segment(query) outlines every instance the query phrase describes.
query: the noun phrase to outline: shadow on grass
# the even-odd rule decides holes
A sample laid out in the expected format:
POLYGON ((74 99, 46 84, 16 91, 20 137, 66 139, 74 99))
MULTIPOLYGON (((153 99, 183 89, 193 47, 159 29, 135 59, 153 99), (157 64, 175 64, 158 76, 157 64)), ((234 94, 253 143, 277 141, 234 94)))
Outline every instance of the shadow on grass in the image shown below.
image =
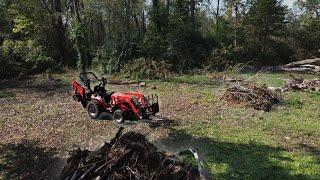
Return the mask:
POLYGON ((0 99, 3 98, 10 98, 15 97, 15 94, 14 93, 2 91, 0 89, 0 99))
POLYGON ((181 130, 172 129, 167 139, 160 139, 162 145, 164 143, 168 151, 181 151, 181 147, 185 148, 192 147, 198 150, 198 151, 202 156, 207 168, 210 172, 210 176, 214 179, 312 179, 316 178, 305 175, 301 175, 295 176, 290 173, 290 168, 286 168, 279 165, 279 162, 284 163, 288 163, 294 161, 291 159, 285 156, 281 153, 285 152, 285 149, 272 147, 254 142, 251 142, 247 144, 226 142, 218 141, 212 138, 194 137, 185 131, 181 130))
POLYGON ((104 121, 112 121, 117 128, 124 127, 136 126, 139 125, 144 124, 153 129, 160 127, 172 127, 178 125, 178 124, 176 121, 168 119, 169 118, 158 118, 152 119, 134 120, 127 120, 122 124, 120 124, 114 121, 113 118, 112 114, 103 112, 99 117, 98 119, 104 121))
POLYGON ((57 161, 57 157, 53 157, 57 154, 57 151, 53 149, 49 149, 41 148, 37 142, 24 140, 17 144, 6 144, 0 145, 0 178, 7 179, 49 179, 48 175, 47 168, 53 164, 57 161))
POLYGON ((67 92, 67 89, 71 89, 71 81, 69 85, 67 82, 61 81, 58 82, 52 81, 48 79, 42 79, 32 78, 30 77, 25 79, 17 81, 12 81, 0 82, 0 90, 4 91, 9 90, 15 89, 22 90, 29 93, 40 93, 53 94, 58 92, 63 93, 63 92, 67 92))
POLYGON ((310 154, 314 155, 316 158, 317 163, 320 164, 320 149, 317 149, 316 147, 306 144, 301 143, 297 145, 299 146, 298 147, 302 148, 303 149, 310 154))

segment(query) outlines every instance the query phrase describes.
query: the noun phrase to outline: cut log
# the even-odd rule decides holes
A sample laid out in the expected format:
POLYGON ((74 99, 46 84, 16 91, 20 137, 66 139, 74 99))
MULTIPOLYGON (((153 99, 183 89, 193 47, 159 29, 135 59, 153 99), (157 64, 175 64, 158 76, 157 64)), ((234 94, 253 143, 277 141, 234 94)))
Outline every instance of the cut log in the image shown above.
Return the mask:
POLYGON ((289 72, 297 72, 312 73, 318 73, 320 72, 320 68, 316 67, 317 68, 300 67, 296 67, 298 68, 279 68, 279 70, 289 72))
POLYGON ((310 68, 316 68, 317 66, 316 65, 306 64, 305 65, 301 65, 301 67, 310 68))
POLYGON ((315 69, 305 67, 302 67, 298 68, 280 68, 280 70, 290 72, 313 72, 314 70, 315 69))
POLYGON ((320 58, 316 58, 314 59, 308 59, 300 61, 294 62, 281 66, 281 67, 286 68, 290 68, 299 66, 304 65, 308 65, 306 64, 320 66, 320 58))

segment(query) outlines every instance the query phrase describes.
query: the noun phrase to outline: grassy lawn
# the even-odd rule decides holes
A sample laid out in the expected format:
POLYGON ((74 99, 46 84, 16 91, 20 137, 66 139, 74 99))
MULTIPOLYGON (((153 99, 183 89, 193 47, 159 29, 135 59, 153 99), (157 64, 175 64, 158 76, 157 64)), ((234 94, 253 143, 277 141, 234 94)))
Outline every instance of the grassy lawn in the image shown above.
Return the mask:
MULTIPOLYGON (((268 113, 251 109, 230 106, 220 99, 227 85, 216 80, 217 75, 200 75, 190 76, 186 75, 172 78, 167 82, 154 81, 149 83, 147 87, 140 90, 146 94, 155 93, 159 95, 161 108, 160 117, 174 121, 174 125, 154 129, 143 123, 137 122, 126 124, 127 130, 133 130, 141 133, 148 134, 148 138, 161 149, 176 153, 191 147, 196 148, 204 160, 206 166, 212 178, 217 179, 320 179, 320 92, 292 92, 283 94, 283 101, 268 113), (150 88, 155 85, 156 89, 150 88)), ((16 146, 29 147, 28 153, 33 152, 32 147, 36 150, 38 158, 31 161, 23 161, 39 165, 45 159, 53 160, 55 156, 61 157, 76 144, 83 148, 95 149, 99 145, 113 136, 117 128, 112 122, 90 120, 85 110, 70 99, 66 92, 68 85, 49 82, 42 76, 36 76, 23 84, 19 83, 3 86, 0 91, 15 95, 8 97, 1 97, 0 117, 1 139, 0 175, 4 179, 21 178, 20 173, 25 174, 21 169, 15 169, 10 166, 20 164, 12 159, 29 157, 17 150, 16 146)), ((236 76, 254 81, 258 83, 276 87, 281 86, 285 79, 289 78, 289 74, 273 74, 269 73, 257 75, 247 73, 236 76)), ((133 86, 109 86, 108 90, 136 90, 133 86)), ((62 74, 61 79, 71 79, 70 75, 62 74)), ((306 78, 314 78, 314 76, 302 75, 306 78)))
MULTIPOLYGON (((219 98, 223 89, 223 85, 217 87, 213 86, 201 87, 194 85, 190 85, 187 89, 180 88, 173 92, 163 92, 163 94, 170 93, 177 94, 189 96, 191 104, 185 107, 191 107, 193 102, 197 102, 197 107, 185 113, 176 113, 174 118, 183 121, 187 119, 194 122, 188 122, 181 126, 171 129, 170 134, 165 141, 169 145, 171 141, 173 152, 175 147, 181 146, 183 147, 192 146, 202 152, 208 168, 213 178, 224 179, 320 179, 320 92, 291 92, 283 95, 283 102, 275 107, 272 111, 268 113, 247 109, 232 107, 227 107, 219 98), (191 94, 201 94, 200 98, 193 96, 191 94), (178 141, 182 145, 176 145, 178 141)), ((289 74, 263 74, 258 76, 251 74, 242 74, 239 76, 247 79, 251 79, 258 83, 277 87, 281 86, 286 78, 289 78, 289 74)), ((178 77, 179 82, 200 84, 211 82, 207 75, 189 80, 184 77, 178 77)), ((315 78, 312 76, 304 75, 303 78, 315 78)))

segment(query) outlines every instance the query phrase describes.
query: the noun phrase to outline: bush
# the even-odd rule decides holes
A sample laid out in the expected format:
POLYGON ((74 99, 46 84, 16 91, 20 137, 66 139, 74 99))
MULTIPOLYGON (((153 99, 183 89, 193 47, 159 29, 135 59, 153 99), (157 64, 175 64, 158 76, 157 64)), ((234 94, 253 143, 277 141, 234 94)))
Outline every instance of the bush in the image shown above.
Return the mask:
POLYGON ((0 72, 2 76, 9 76, 16 73, 28 74, 38 72, 42 72, 54 65, 52 58, 46 56, 45 52, 41 46, 37 45, 34 41, 30 40, 24 41, 19 41, 5 40, 1 48, 2 60, 0 59, 3 68, 10 68, 0 72))
POLYGON ((92 68, 100 72, 107 73, 105 74, 110 74, 118 71, 119 70, 120 62, 119 56, 117 55, 116 50, 110 47, 106 46, 101 46, 103 47, 99 48, 95 54, 95 56, 93 59, 92 64, 92 68))
POLYGON ((126 38, 124 34, 124 37, 119 38, 109 39, 103 46, 99 47, 95 53, 95 57, 93 58, 92 67, 94 69, 107 74, 111 74, 114 73, 119 72, 124 65, 140 56, 140 51, 138 46, 134 41, 133 39, 126 38))
POLYGON ((218 71, 222 71, 226 69, 229 66, 230 62, 229 62, 227 57, 228 55, 228 50, 224 49, 215 49, 211 51, 211 52, 208 56, 206 60, 206 62, 204 66, 205 71, 212 72, 218 71))
POLYGON ((121 72, 128 78, 137 79, 151 79, 166 80, 170 74, 171 65, 168 64, 163 61, 155 61, 150 59, 140 58, 135 60, 132 63, 125 65, 124 70, 123 68, 121 72))

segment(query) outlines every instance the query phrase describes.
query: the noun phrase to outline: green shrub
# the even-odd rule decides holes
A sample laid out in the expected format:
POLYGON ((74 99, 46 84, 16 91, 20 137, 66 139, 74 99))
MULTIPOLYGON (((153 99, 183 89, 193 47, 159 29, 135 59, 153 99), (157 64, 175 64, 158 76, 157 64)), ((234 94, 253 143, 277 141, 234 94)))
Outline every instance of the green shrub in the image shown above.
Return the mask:
POLYGON ((207 58, 206 60, 206 64, 204 66, 205 71, 210 72, 220 71, 225 70, 228 66, 229 68, 229 62, 227 59, 227 51, 222 49, 213 49, 210 54, 207 58))
POLYGON ((119 56, 116 50, 111 47, 107 46, 102 46, 102 47, 98 49, 92 62, 92 68, 100 72, 106 73, 109 74, 119 71, 120 61, 121 56, 119 56))
POLYGON ((31 40, 22 41, 20 40, 15 41, 11 40, 5 40, 1 48, 2 59, 1 62, 2 66, 10 69, 4 70, 6 71, 1 71, 1 75, 6 76, 11 75, 15 73, 21 73, 25 74, 38 72, 42 72, 54 65, 53 59, 47 56, 44 52, 43 48, 33 41, 31 40))
POLYGON ((150 59, 140 58, 133 61, 133 62, 126 65, 125 66, 121 71, 126 77, 136 79, 151 79, 166 80, 170 74, 171 65, 168 64, 163 61, 155 61, 150 59))

